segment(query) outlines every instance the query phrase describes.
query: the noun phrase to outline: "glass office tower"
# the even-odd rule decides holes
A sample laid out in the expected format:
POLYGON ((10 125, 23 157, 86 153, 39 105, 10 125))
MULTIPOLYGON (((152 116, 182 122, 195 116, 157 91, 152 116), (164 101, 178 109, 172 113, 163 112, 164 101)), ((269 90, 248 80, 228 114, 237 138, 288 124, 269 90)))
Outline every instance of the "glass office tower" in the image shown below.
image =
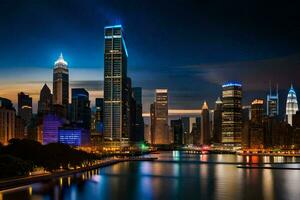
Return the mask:
POLYGON ((128 56, 124 38, 124 34, 123 29, 121 25, 117 25, 113 26, 106 26, 104 29, 105 44, 104 53, 104 139, 112 141, 125 141, 129 138, 127 118, 126 97, 127 65, 127 60, 128 56))
POLYGON ((222 98, 223 102, 222 125, 222 142, 224 145, 233 146, 240 146, 241 142, 242 117, 242 106, 241 102, 242 98, 242 86, 240 83, 234 82, 228 82, 221 87, 223 87, 222 98))

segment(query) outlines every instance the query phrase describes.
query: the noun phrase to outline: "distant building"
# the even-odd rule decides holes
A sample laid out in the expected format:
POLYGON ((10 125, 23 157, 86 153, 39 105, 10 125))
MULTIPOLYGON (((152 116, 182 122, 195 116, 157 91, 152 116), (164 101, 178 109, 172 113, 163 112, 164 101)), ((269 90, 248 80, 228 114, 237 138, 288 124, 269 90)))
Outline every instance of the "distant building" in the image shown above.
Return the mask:
POLYGON ((22 139, 26 138, 25 129, 25 124, 24 120, 19 116, 16 116, 15 119, 15 138, 22 139))
POLYGON ((242 146, 247 148, 258 149, 264 148, 265 145, 264 140, 264 130, 263 123, 264 103, 263 99, 254 99, 251 104, 251 120, 245 121, 244 124, 242 134, 242 146))
POLYGON ((15 137, 15 117, 16 113, 12 103, 9 99, 4 98, 0 97, 0 142, 3 144, 7 144, 9 140, 15 137))
POLYGON ((233 146, 239 146, 241 143, 242 120, 242 103, 241 105, 242 97, 242 86, 240 83, 234 82, 228 82, 222 86, 223 88, 222 96, 223 102, 222 125, 222 142, 224 145, 233 146))
POLYGON ((263 106, 264 104, 264 100, 262 99, 254 99, 251 104, 251 121, 255 123, 262 123, 263 119, 264 110, 263 106))
POLYGON ((288 93, 286 104, 286 113, 287 121, 292 127, 293 123, 293 119, 292 121, 293 116, 298 110, 298 106, 296 93, 292 85, 291 85, 290 89, 288 93))
POLYGON ((124 33, 123 29, 121 25, 116 25, 114 26, 106 26, 104 29, 105 46, 104 51, 104 136, 105 140, 111 141, 126 142, 129 138, 127 118, 128 110, 128 105, 126 105, 128 101, 126 93, 127 83, 127 60, 128 56, 125 42, 124 33))
POLYGON ((88 146, 90 143, 90 135, 89 131, 83 128, 74 127, 70 126, 71 127, 65 126, 64 127, 60 127, 58 130, 58 141, 61 143, 76 147, 81 146, 88 146))
POLYGON ((151 104, 150 105, 150 122, 151 120, 150 132, 151 144, 154 144, 155 128, 155 121, 156 123, 155 116, 155 102, 151 104))
POLYGON ((58 142, 58 132, 59 128, 63 126, 64 123, 62 119, 59 117, 55 115, 50 114, 45 116, 44 115, 43 124, 43 144, 53 143, 58 142))
POLYGON ((168 90, 166 89, 156 89, 155 109, 155 119, 154 135, 152 143, 156 145, 169 144, 170 144, 169 137, 168 118, 168 90))
POLYGON ((222 116, 223 104, 220 98, 219 97, 215 103, 215 108, 213 114, 213 142, 216 143, 221 143, 222 139, 222 116))
POLYGON ((190 119, 189 117, 182 117, 181 119, 182 123, 183 137, 183 143, 186 145, 190 144, 189 136, 190 132, 190 129, 193 129, 191 128, 193 127, 190 128, 190 119))
POLYGON ((18 94, 18 115, 24 120, 25 124, 28 124, 30 121, 32 117, 32 99, 29 95, 22 92, 21 92, 19 93, 18 94))
POLYGON ((134 142, 140 142, 144 141, 144 120, 142 115, 143 111, 142 106, 142 88, 140 87, 133 87, 132 90, 132 96, 134 103, 131 105, 133 106, 131 120, 133 124, 132 130, 132 133, 131 133, 133 137, 132 138, 134 142))
POLYGON ((247 122, 245 121, 251 120, 251 106, 249 105, 245 105, 247 106, 242 106, 242 122, 247 122))
POLYGON ((294 132, 293 135, 293 142, 295 149, 300 149, 300 111, 297 111, 295 115, 293 115, 293 119, 292 117, 293 123, 294 132))
MULTIPOLYGON (((62 115, 65 117, 69 116, 67 115, 69 100, 69 77, 68 64, 64 59, 62 54, 60 54, 59 58, 55 61, 54 65, 53 74, 53 104, 56 105, 61 105, 63 109, 62 115)), ((56 111, 58 110, 53 110, 56 111)))
POLYGON ((174 136, 173 137, 175 146, 176 145, 183 145, 183 136, 182 123, 181 119, 177 119, 179 120, 171 120, 171 126, 173 133, 174 136))
POLYGON ((52 101, 53 97, 49 88, 45 83, 44 85, 40 92, 40 97, 38 103, 38 115, 42 117, 43 116, 49 114, 51 111, 52 105, 52 101))
POLYGON ((96 108, 95 121, 95 125, 96 133, 102 136, 103 136, 103 126, 104 110, 104 102, 103 98, 96 98, 95 102, 96 108))
POLYGON ((203 145, 209 145, 210 143, 210 128, 209 111, 208 106, 206 101, 205 101, 202 107, 201 118, 201 131, 200 144, 203 145))
POLYGON ((72 122, 74 122, 81 123, 82 127, 83 128, 89 130, 90 130, 91 122, 91 113, 89 97, 89 93, 83 88, 72 88, 72 92, 71 117, 72 122))
POLYGON ((272 89, 270 85, 270 92, 267 96, 267 116, 271 117, 278 116, 279 114, 279 99, 278 90, 278 86, 277 84, 276 95, 272 94, 272 89))
POLYGON ((148 124, 145 124, 144 127, 144 139, 146 143, 151 144, 151 135, 150 128, 148 124))

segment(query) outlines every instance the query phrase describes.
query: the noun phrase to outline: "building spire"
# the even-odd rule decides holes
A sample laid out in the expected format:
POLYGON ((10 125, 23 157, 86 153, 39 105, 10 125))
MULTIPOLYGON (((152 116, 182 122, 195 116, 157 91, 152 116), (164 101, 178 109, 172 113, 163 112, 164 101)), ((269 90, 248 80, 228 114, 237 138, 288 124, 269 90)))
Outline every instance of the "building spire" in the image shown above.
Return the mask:
POLYGON ((204 101, 204 103, 202 107, 202 110, 207 109, 208 109, 208 106, 206 101, 204 101))
POLYGON ((56 65, 60 65, 58 64, 65 66, 65 67, 69 64, 64 60, 63 56, 62 52, 61 52, 58 59, 56 60, 54 64, 56 65))

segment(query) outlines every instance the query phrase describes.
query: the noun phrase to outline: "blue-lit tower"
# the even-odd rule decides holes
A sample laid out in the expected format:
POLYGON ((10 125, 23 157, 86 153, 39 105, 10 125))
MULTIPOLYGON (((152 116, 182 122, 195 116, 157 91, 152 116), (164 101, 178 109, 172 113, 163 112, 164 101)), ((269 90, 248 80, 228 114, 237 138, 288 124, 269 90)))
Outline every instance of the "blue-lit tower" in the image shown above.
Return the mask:
POLYGON ((241 105, 242 97, 242 86, 240 83, 236 82, 230 82, 223 84, 222 89, 223 87, 222 98, 223 105, 222 120, 222 142, 224 145, 231 146, 239 146, 241 145, 241 141, 242 119, 242 103, 241 105))
POLYGON ((276 90, 276 94, 272 94, 272 90, 271 85, 270 83, 270 92, 267 96, 267 116, 274 117, 279 115, 279 99, 278 90, 278 86, 277 84, 276 90))
POLYGON ((296 93, 292 85, 291 85, 290 89, 288 93, 286 105, 286 111, 287 121, 292 127, 292 120, 293 116, 298 110, 298 106, 296 93))
POLYGON ((127 60, 128 56, 125 41, 123 29, 121 25, 116 25, 114 26, 106 26, 104 29, 105 46, 104 49, 104 139, 111 141, 128 141, 129 135, 128 130, 129 130, 127 121, 128 117, 127 104, 126 86, 127 82, 127 60))

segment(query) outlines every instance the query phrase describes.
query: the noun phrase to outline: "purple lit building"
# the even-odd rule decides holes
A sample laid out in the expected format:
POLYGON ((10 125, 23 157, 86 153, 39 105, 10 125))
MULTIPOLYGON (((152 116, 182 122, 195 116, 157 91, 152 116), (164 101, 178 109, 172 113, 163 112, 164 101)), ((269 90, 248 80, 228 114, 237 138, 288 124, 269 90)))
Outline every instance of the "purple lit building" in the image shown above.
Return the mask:
POLYGON ((61 127, 58 132, 59 142, 62 143, 67 144, 71 146, 85 146, 89 145, 90 141, 90 136, 89 131, 83 128, 71 127, 61 127))
POLYGON ((58 116, 49 114, 50 115, 46 115, 43 120, 43 144, 54 143, 58 142, 58 132, 59 128, 63 126, 63 120, 59 117, 58 116))

